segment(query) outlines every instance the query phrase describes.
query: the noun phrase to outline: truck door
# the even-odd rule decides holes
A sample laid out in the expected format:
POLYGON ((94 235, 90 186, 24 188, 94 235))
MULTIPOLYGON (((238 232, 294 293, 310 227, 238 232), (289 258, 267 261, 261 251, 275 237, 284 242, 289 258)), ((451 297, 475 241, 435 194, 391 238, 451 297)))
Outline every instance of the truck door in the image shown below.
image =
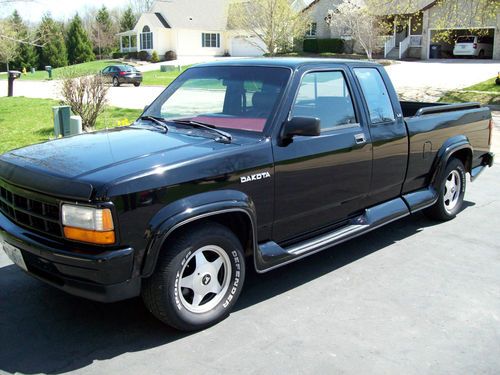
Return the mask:
POLYGON ((408 156, 408 143, 407 130, 396 93, 385 72, 373 67, 358 67, 353 69, 361 89, 368 113, 369 123, 369 129, 373 146, 373 166, 369 200, 368 205, 373 205, 397 197, 400 193, 406 175, 408 156))
POLYGON ((273 146, 275 165, 275 218, 273 228, 273 240, 277 242, 291 241, 304 234, 310 235, 311 231, 324 230, 346 219, 351 215, 364 208, 365 199, 369 191, 371 176, 372 150, 368 130, 353 97, 358 96, 352 91, 357 89, 349 85, 350 72, 340 68, 336 69, 304 71, 297 79, 295 85, 297 93, 291 105, 289 117, 312 117, 319 118, 321 122, 321 135, 312 137, 299 136, 293 137, 293 142, 285 146, 279 146, 277 141, 273 146))

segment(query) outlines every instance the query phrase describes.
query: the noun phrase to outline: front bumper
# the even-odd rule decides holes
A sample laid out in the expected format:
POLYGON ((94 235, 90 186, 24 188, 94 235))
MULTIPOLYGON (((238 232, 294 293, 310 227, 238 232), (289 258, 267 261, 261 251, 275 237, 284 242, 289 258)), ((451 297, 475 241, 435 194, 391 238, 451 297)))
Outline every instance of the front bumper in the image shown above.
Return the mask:
POLYGON ((134 248, 123 248, 114 250, 90 251, 83 252, 73 245, 69 246, 64 242, 43 237, 14 224, 0 212, 0 241, 3 241, 20 250, 27 267, 29 274, 55 287, 74 295, 102 302, 112 302, 134 297, 140 295, 141 281, 140 277, 131 278, 134 259, 134 248))

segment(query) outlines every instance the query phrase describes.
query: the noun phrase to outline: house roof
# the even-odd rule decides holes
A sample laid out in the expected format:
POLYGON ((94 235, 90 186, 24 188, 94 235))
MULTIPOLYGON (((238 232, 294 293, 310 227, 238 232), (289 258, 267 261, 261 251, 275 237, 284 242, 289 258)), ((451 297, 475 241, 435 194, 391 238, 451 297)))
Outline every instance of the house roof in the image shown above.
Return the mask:
POLYGON ((170 28, 170 26, 162 15, 161 13, 156 12, 155 14, 158 19, 162 25, 166 28, 170 28))
POLYGON ((167 0, 163 1, 155 1, 151 8, 151 12, 161 15, 170 28, 193 29, 216 30, 225 30, 227 25, 227 8, 230 0, 167 0))
MULTIPOLYGON (((388 0, 385 4, 381 3, 378 9, 374 10, 375 13, 379 15, 387 15, 406 14, 410 14, 425 10, 430 8, 436 4, 437 0, 388 0)), ((309 5, 305 7, 302 11, 306 11, 310 9, 322 1, 332 1, 330 0, 313 0, 309 5)))

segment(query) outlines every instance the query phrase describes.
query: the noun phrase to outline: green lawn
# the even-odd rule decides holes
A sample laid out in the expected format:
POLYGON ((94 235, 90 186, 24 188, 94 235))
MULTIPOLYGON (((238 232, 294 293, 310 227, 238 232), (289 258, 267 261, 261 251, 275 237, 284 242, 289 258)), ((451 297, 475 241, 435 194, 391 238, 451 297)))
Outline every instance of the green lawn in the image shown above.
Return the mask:
POLYGON ((439 102, 446 102, 450 103, 455 102, 479 102, 484 105, 500 105, 500 85, 495 84, 496 77, 486 81, 470 86, 461 90, 449 91, 444 96, 439 99, 439 102))
POLYGON ((466 88, 463 90, 475 90, 479 91, 496 92, 500 93, 500 85, 496 85, 495 81, 497 77, 495 77, 488 80, 474 85, 466 88))
MULTIPOLYGON (((99 60, 90 62, 79 64, 58 68, 53 69, 52 74, 52 79, 60 79, 67 75, 83 76, 84 75, 97 73, 107 66, 112 64, 123 63, 118 60, 99 60)), ((20 80, 48 80, 48 72, 41 70, 34 73, 35 74, 28 73, 21 76, 20 80)), ((0 75, 0 79, 7 79, 7 75, 5 74, 0 75)))
MULTIPOLYGON (((54 137, 52 111, 52 106, 59 105, 59 101, 47 99, 36 99, 21 97, 0 97, 0 154, 12 149, 48 140, 54 137)), ((123 125, 127 125, 137 118, 142 111, 138 110, 109 107, 105 111, 98 119, 96 128, 101 129, 123 125)))
POLYGON ((179 74, 191 66, 182 66, 181 71, 177 70, 167 72, 153 71, 143 72, 143 85, 150 86, 168 86, 173 80, 179 76, 179 74))

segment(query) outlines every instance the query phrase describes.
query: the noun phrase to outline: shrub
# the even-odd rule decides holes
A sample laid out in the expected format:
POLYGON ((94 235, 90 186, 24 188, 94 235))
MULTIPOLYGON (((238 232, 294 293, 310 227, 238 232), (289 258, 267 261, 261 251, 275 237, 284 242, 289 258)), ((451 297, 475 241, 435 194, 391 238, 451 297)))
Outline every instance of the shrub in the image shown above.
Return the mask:
POLYGON ((128 54, 127 52, 126 58, 129 59, 138 59, 138 52, 129 52, 128 54))
POLYGON ((118 59, 122 58, 127 54, 120 52, 113 52, 112 54, 112 58, 114 59, 118 59))
POLYGON ((158 54, 156 50, 154 50, 151 57, 151 62, 156 63, 160 61, 158 54))
POLYGON ((165 53, 165 60, 168 61, 175 60, 177 59, 177 55, 175 51, 170 50, 165 53))
POLYGON ((331 38, 333 39, 305 39, 303 44, 303 48, 304 52, 313 53, 321 53, 328 52, 339 53, 343 52, 344 45, 344 41, 341 39, 331 38))
POLYGON ((61 94, 64 103, 70 106, 73 112, 81 117, 83 129, 86 131, 93 130, 98 116, 104 111, 107 100, 107 95, 109 87, 105 84, 104 79, 102 75, 91 75, 74 78, 68 77, 63 79, 61 86, 61 94))
POLYGON ((146 51, 140 51, 138 54, 138 56, 139 60, 144 61, 148 61, 150 58, 150 56, 148 52, 146 51))

